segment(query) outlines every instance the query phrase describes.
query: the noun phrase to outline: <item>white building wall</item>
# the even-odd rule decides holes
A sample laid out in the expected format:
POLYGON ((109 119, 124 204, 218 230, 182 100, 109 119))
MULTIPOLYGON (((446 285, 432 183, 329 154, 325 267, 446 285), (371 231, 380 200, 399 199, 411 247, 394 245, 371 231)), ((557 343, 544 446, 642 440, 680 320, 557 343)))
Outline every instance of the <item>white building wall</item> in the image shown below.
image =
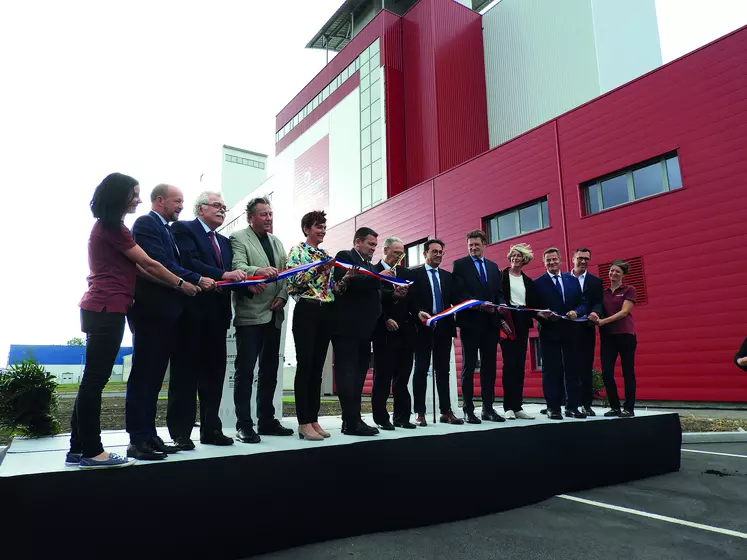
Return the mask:
POLYGON ((617 0, 503 0, 483 15, 483 25, 490 147, 494 147, 590 100, 660 65, 661 60, 654 4, 654 0, 636 0, 621 2, 617 0))
POLYGON ((248 192, 252 191, 267 179, 267 156, 265 155, 234 148, 224 145, 222 149, 221 174, 221 189, 227 206, 231 207, 248 192))

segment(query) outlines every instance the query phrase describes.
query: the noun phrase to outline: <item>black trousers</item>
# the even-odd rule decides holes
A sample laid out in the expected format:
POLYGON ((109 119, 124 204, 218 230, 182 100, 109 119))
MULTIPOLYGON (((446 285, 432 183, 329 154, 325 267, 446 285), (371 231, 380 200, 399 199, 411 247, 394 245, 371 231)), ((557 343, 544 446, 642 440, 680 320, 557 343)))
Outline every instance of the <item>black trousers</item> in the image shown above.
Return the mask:
POLYGON ((101 430, 100 423, 101 395, 104 387, 109 380, 124 333, 125 317, 124 313, 96 312, 81 309, 81 330, 87 334, 86 359, 83 375, 75 402, 71 418, 70 453, 81 453, 86 457, 94 457, 104 452, 100 436, 101 430))
POLYGON ((126 428, 132 443, 139 443, 150 440, 157 435, 156 423, 158 395, 161 389, 168 364, 174 352, 178 326, 178 319, 169 319, 158 317, 131 316, 129 318, 133 336, 133 348, 132 367, 127 384, 125 411, 126 428))
POLYGON ((577 345, 574 340, 575 329, 567 327, 571 325, 556 324, 548 327, 540 328, 540 340, 542 356, 542 376, 543 390, 548 410, 560 411, 564 394, 566 392, 566 408, 577 408, 580 404, 580 395, 578 375, 577 345))
POLYGON ((275 322, 272 318, 268 323, 261 325, 240 326, 235 328, 236 335, 237 353, 235 363, 234 392, 234 403, 237 420, 236 429, 252 428, 254 424, 251 414, 251 402, 254 379, 254 370, 259 359, 257 391, 257 414, 259 427, 271 424, 275 419, 274 396, 277 384, 281 330, 275 326, 275 322))
POLYGON ((342 411, 342 422, 358 422, 361 418, 361 396, 369 366, 371 350, 371 338, 361 338, 335 334, 332 338, 334 357, 334 371, 336 388, 342 411))
POLYGON ((203 436, 211 435, 222 430, 219 412, 225 375, 227 353, 226 348, 226 329, 207 321, 201 321, 195 317, 184 316, 179 322, 176 346, 177 350, 171 360, 171 364, 167 412, 167 424, 171 437, 190 437, 195 422, 198 394, 200 405, 200 431, 203 436))
POLYGON ((592 374, 596 341, 596 327, 590 324, 580 323, 576 325, 576 335, 575 339, 578 346, 577 352, 578 370, 578 379, 580 395, 580 404, 585 407, 591 407, 593 400, 593 389, 592 374))
POLYGON ((625 410, 634 411, 636 394, 636 383, 634 367, 635 355, 637 344, 636 334, 602 334, 600 348, 603 375, 606 394, 611 408, 620 410, 620 402, 614 376, 614 370, 618 355, 620 356, 625 392, 625 401, 624 406, 625 410))
POLYGON ((414 406, 415 413, 419 415, 426 415, 426 397, 428 370, 430 366, 432 357, 441 415, 451 411, 449 384, 450 356, 452 341, 451 333, 446 329, 439 329, 437 325, 435 329, 419 329, 416 339, 413 380, 414 406))
POLYGON ((332 322, 332 304, 304 298, 300 298, 294 308, 292 330, 295 342, 297 365, 294 386, 297 419, 299 424, 307 424, 317 422, 320 405, 323 370, 331 338, 332 322))
POLYGON ((390 392, 390 386, 393 394, 393 418, 395 422, 408 422, 410 419, 412 402, 408 386, 414 358, 413 336, 398 331, 390 332, 379 332, 375 333, 373 342, 374 354, 374 372, 372 394, 372 407, 374 422, 381 423, 389 420, 389 415, 386 405, 390 392))
POLYGON ((503 361, 502 376, 502 385, 504 393, 504 400, 503 405, 504 411, 510 410, 516 412, 522 410, 523 402, 523 392, 525 377, 526 356, 527 352, 529 330, 531 323, 531 318, 521 317, 526 312, 512 312, 512 317, 515 334, 515 340, 505 338, 500 341, 503 361))
POLYGON ((478 350, 480 358, 480 377, 482 404, 483 411, 492 409, 495 398, 496 367, 499 332, 488 326, 483 329, 472 329, 464 328, 460 329, 460 335, 462 346, 462 359, 461 382, 464 412, 473 412, 474 372, 477 364, 478 350))

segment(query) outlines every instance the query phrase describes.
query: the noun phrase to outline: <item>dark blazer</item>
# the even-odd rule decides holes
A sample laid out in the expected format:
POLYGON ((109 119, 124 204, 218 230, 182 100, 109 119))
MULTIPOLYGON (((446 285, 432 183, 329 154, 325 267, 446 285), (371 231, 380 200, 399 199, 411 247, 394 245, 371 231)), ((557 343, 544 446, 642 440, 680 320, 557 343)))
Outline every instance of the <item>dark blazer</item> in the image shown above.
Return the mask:
MULTIPOLYGON (((377 278, 361 275, 349 279, 346 290, 340 296, 336 295, 333 310, 334 319, 333 332, 338 335, 363 339, 370 338, 382 312, 381 297, 381 281, 377 278)), ((355 249, 337 252, 335 259, 373 271, 373 265, 363 260, 355 249)), ((334 267, 334 282, 338 282, 343 278, 347 271, 340 268, 334 267)))
MULTIPOLYGON (((382 282, 382 313, 377 323, 376 330, 377 334, 395 334, 409 337, 415 334, 417 318, 413 318, 411 311, 406 298, 393 298, 394 286, 386 282, 382 282), (399 325, 399 330, 391 333, 386 329, 386 320, 393 319, 399 325)), ((396 277, 403 279, 410 279, 410 271, 406 268, 399 266, 396 269, 396 277)), ((381 272, 385 269, 381 262, 380 262, 373 267, 377 272, 381 272)))
MULTIPOLYGON (((197 218, 191 221, 178 221, 173 223, 171 227, 172 233, 187 267, 205 277, 220 281, 224 273, 230 270, 232 259, 232 251, 230 241, 223 235, 216 233, 215 238, 221 252, 221 263, 217 258, 209 237, 203 226, 197 218)), ((229 329, 231 317, 231 290, 225 289, 200 293, 193 298, 187 298, 186 306, 190 316, 197 320, 210 322, 211 327, 229 329)))
MULTIPOLYGON (((186 281, 195 284, 199 283, 200 275, 186 268, 186 256, 176 251, 176 243, 171 233, 169 226, 162 224, 160 217, 152 210, 149 214, 139 217, 135 222, 132 229, 132 234, 135 241, 152 259, 158 261, 171 272, 186 281)), ((157 317, 169 319, 175 319, 182 313, 186 297, 178 290, 148 280, 138 276, 136 282, 134 301, 131 312, 134 317, 157 317)))
MULTIPOLYGON (((452 269, 454 277, 458 279, 462 292, 459 299, 476 299, 497 304, 505 303, 502 290, 500 269, 496 263, 483 257, 483 262, 486 270, 487 284, 483 285, 472 257, 468 255, 453 262, 452 269)), ((500 328, 500 316, 496 313, 485 313, 476 308, 472 308, 459 313, 456 319, 459 328, 478 329, 490 327, 500 328)))
MULTIPOLYGON (((535 287, 541 303, 540 308, 547 308, 563 316, 571 310, 575 310, 579 317, 584 316, 588 314, 588 305, 584 296, 577 278, 570 273, 561 273, 561 280, 563 284, 565 296, 565 302, 556 289, 553 281, 547 273, 543 273, 542 275, 534 280, 535 287)), ((542 327, 559 326, 562 322, 545 320, 539 318, 537 319, 542 327)))
MULTIPOLYGON (((424 311, 432 315, 433 295, 431 285, 424 265, 410 270, 411 278, 414 282, 408 290, 408 303, 411 313, 416 319, 418 330, 431 329, 423 324, 416 316, 420 311, 424 311)), ((462 289, 459 283, 459 279, 454 277, 451 273, 446 271, 439 267, 439 277, 443 302, 443 308, 446 309, 461 302, 460 296, 462 289)), ((453 316, 439 320, 435 325, 440 329, 447 329, 452 337, 456 337, 456 323, 453 316)))
POLYGON ((747 371, 747 366, 742 366, 737 363, 737 360, 743 357, 747 356, 747 339, 746 337, 740 348, 736 354, 734 358, 734 362, 736 366, 740 368, 744 371, 747 371))
MULTIPOLYGON (((521 274, 526 293, 526 303, 525 307, 530 308, 542 308, 543 304, 537 291, 533 280, 524 273, 522 272, 521 274)), ((503 295, 505 299, 505 303, 512 306, 516 306, 516 302, 511 301, 511 295, 509 275, 509 268, 504 268, 501 273, 501 282, 503 295)))

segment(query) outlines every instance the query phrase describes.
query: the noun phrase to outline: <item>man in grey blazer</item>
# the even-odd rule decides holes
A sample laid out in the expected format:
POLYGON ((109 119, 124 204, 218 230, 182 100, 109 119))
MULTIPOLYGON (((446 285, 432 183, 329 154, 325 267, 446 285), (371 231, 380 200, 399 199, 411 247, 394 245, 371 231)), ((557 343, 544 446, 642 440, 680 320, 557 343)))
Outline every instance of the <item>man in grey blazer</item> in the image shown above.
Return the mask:
MULTIPOLYGON (((287 299, 286 280, 261 284, 249 288, 250 295, 243 291, 233 291, 233 297, 237 352, 235 363, 234 392, 234 401, 237 420, 237 439, 244 443, 259 443, 261 435, 288 436, 294 434, 293 430, 283 427, 275 417, 273 399, 277 384, 281 331, 287 299), (258 358, 259 362, 257 397, 258 435, 254 430, 251 414, 251 402, 255 368, 258 358)), ((286 253, 279 239, 270 233, 273 222, 272 208, 268 199, 260 197, 250 200, 247 206, 247 217, 249 225, 246 229, 232 233, 230 239, 233 254, 232 269, 245 271, 248 276, 263 276, 276 279, 279 271, 286 269, 286 253)))

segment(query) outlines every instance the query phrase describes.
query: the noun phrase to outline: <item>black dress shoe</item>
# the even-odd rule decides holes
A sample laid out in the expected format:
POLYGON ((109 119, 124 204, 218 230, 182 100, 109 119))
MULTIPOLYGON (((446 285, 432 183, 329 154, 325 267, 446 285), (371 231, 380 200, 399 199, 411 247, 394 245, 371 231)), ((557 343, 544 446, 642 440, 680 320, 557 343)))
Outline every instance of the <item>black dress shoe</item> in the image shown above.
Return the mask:
POLYGON ((154 436, 151 441, 153 448, 158 451, 163 453, 170 454, 177 453, 179 450, 178 446, 174 445, 166 445, 163 440, 158 436, 154 436))
POLYGON ((294 434, 294 432, 292 429, 283 427, 278 420, 275 420, 269 424, 259 425, 258 429, 259 435, 284 436, 290 436, 294 434))
POLYGON ((192 440, 189 437, 183 436, 173 438, 174 447, 175 447, 180 451, 190 451, 195 449, 195 446, 192 440))
POLYGON ((156 450, 153 446, 151 441, 141 442, 136 444, 132 443, 128 446, 126 453, 128 457, 140 460, 149 461, 158 460, 162 460, 166 458, 168 454, 156 450))
POLYGON ((575 408, 571 408, 573 409, 566 409, 565 412, 565 416, 567 417, 580 419, 584 419, 587 417, 585 413, 575 408))
POLYGON ((409 421, 396 421, 392 424, 397 428, 410 429, 416 429, 417 426, 413 423, 408 420, 409 421))
POLYGON ((548 410, 547 408, 544 408, 540 410, 540 414, 547 414, 548 410))
POLYGON ((376 422, 377 426, 382 430, 389 431, 395 430, 395 426, 387 419, 387 420, 380 422, 376 422))
POLYGON ((618 417, 621 415, 621 411, 618 409, 612 409, 604 413, 604 417, 618 417))
POLYGON ((215 431, 215 432, 208 434, 201 435, 200 442, 203 444, 221 446, 228 446, 233 444, 234 442, 233 438, 226 436, 220 431, 215 431))
POLYGON ((377 434, 380 432, 377 428, 369 426, 361 420, 354 422, 343 422, 342 427, 342 433, 346 435, 367 436, 372 436, 377 434))
POLYGON ((564 418, 563 417, 559 410, 548 410, 547 412, 547 416, 549 419, 556 420, 561 420, 564 418))
POLYGON ((587 416, 588 417, 592 417, 596 416, 596 414, 594 410, 590 407, 584 407, 583 410, 587 416))
POLYGON ((481 416, 482 420, 486 421, 495 422, 505 422, 505 418, 499 415, 493 408, 482 411, 481 416))
POLYGON ((464 414, 464 419, 467 424, 481 424, 482 422, 474 413, 473 411, 465 411, 464 414))
POLYGON ((249 444, 259 443, 261 440, 259 436, 251 426, 247 428, 240 428, 237 432, 236 438, 243 443, 251 443, 249 444))

